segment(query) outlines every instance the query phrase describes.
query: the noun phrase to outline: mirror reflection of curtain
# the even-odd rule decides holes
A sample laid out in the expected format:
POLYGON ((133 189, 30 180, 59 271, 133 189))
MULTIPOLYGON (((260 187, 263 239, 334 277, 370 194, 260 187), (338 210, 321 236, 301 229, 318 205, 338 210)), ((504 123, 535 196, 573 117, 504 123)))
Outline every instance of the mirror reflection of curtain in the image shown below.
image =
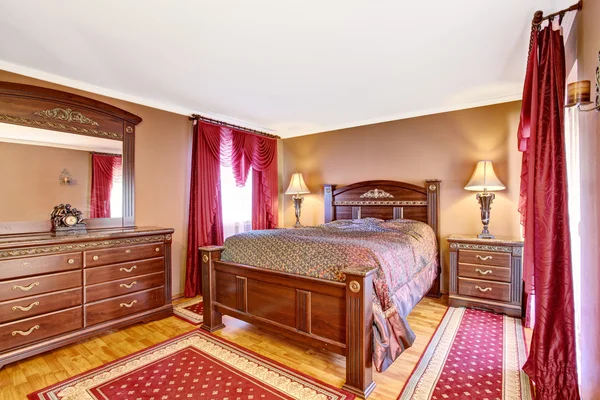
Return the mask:
POLYGON ((90 214, 90 218, 111 218, 111 194, 114 182, 115 175, 120 176, 122 175, 122 159, 121 155, 109 155, 92 153, 92 178, 91 191, 90 214))

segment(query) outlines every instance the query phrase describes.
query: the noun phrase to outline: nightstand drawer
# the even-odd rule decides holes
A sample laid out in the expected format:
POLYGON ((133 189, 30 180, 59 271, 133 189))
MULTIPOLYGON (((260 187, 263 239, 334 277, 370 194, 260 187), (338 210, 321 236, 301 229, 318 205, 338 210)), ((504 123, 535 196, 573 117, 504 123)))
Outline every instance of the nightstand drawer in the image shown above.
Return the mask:
POLYGON ((462 263, 458 263, 458 276, 463 277, 496 281, 511 282, 511 269, 509 268, 493 266, 487 266, 472 264, 462 263))
POLYGON ((463 278, 458 278, 458 293, 461 295, 490 299, 508 302, 510 299, 510 284, 506 283, 488 281, 475 279, 463 278))
POLYGON ((461 249, 458 253, 458 259, 459 263, 463 263, 485 265, 490 265, 510 268, 511 257, 510 253, 506 253, 486 251, 481 251, 463 250, 461 249))

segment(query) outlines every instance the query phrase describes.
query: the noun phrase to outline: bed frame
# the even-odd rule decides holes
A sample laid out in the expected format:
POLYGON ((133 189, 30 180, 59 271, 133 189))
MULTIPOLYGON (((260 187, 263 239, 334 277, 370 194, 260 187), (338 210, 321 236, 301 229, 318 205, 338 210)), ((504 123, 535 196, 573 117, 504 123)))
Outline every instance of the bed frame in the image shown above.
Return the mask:
MULTIPOLYGON (((339 282, 301 276, 244 265, 220 261, 222 246, 209 246, 199 248, 202 262, 202 286, 204 301, 204 318, 202 329, 212 332, 223 328, 222 315, 227 315, 256 325, 267 330, 318 348, 323 348, 346 356, 346 382, 342 388, 366 399, 376 386, 372 379, 373 325, 372 299, 374 267, 345 269, 346 282, 339 282)), ((382 219, 407 218, 423 221, 431 225, 439 241, 439 202, 440 180, 427 180, 423 187, 402 182, 378 180, 355 183, 338 189, 333 185, 324 185, 325 222, 341 219, 373 217, 382 219)), ((427 295, 437 297, 441 296, 439 275, 427 295)))

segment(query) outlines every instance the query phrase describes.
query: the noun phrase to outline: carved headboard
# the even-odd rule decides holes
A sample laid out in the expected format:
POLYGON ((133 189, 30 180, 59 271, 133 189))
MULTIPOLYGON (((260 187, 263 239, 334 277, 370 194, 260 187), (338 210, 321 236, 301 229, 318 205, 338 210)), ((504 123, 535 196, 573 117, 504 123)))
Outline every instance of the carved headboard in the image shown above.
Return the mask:
MULTIPOLYGON (((424 187, 403 182, 395 181, 380 180, 359 182, 336 189, 336 185, 324 184, 324 209, 325 223, 340 219, 357 219, 370 217, 384 219, 399 219, 403 218, 416 220, 429 224, 435 232, 438 242, 438 250, 440 243, 439 206, 440 180, 426 180, 424 187)), ((428 294, 432 296, 441 296, 439 276, 441 272, 441 256, 438 271, 438 278, 428 294)))

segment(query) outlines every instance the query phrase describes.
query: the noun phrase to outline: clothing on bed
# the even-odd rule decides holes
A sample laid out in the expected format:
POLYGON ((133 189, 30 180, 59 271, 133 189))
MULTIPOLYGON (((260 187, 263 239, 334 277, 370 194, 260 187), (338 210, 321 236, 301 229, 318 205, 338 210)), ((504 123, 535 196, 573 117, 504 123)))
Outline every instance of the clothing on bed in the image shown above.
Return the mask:
POLYGON ((351 267, 372 266, 378 268, 374 278, 374 352, 373 361, 377 371, 383 371, 407 348, 414 342, 415 335, 407 323, 406 317, 432 285, 437 275, 438 255, 436 235, 428 224, 411 220, 398 220, 386 221, 370 218, 358 220, 340 220, 314 227, 253 231, 229 237, 225 242, 221 260, 311 277, 337 281, 346 281, 342 270, 351 267))

